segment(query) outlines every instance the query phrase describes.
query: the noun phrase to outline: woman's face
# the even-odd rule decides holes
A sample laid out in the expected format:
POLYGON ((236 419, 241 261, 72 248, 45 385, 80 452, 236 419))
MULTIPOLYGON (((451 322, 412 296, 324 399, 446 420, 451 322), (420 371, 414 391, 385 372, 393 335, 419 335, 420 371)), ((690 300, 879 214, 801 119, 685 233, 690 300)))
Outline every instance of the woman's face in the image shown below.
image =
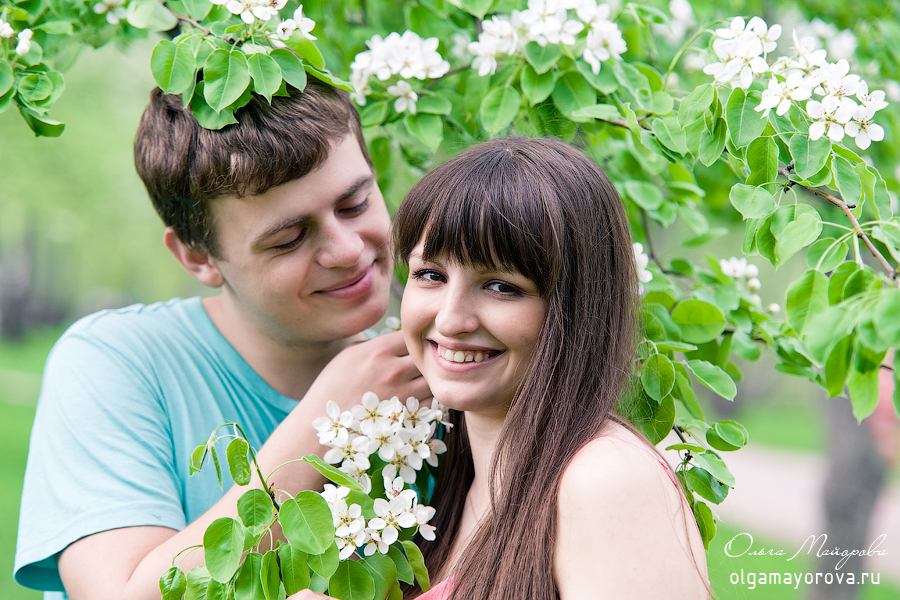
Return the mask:
POLYGON ((524 376, 547 314, 547 302, 539 296, 536 284, 518 272, 488 271, 439 259, 430 262, 421 259, 424 243, 421 239, 409 259, 410 275, 404 293, 401 309, 401 317, 406 344, 416 365, 427 381, 435 398, 448 407, 503 418, 524 376))

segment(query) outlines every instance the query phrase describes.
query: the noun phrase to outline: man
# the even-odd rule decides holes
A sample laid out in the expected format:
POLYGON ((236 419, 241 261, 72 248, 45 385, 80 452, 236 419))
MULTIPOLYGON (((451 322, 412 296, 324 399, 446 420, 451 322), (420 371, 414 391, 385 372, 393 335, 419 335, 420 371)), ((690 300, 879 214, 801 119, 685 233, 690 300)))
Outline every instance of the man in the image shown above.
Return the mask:
MULTIPOLYGON (((237 114, 239 123, 220 131, 203 130, 177 98, 155 91, 140 124, 135 145, 136 166, 166 227, 164 243, 183 267, 205 285, 223 290, 218 296, 106 311, 81 319, 58 341, 48 360, 33 430, 24 487, 15 571, 18 583, 52 592, 45 597, 90 600, 159 598, 158 579, 179 551, 201 542, 206 527, 217 518, 236 515, 236 499, 246 490, 226 483, 224 496, 211 468, 189 480, 190 451, 222 423, 239 422, 256 448, 264 476, 283 463, 320 450, 311 422, 325 413, 325 402, 335 400, 347 407, 358 402, 364 392, 425 398, 431 394, 411 362, 399 333, 352 345, 386 310, 391 269, 388 216, 361 134, 358 114, 346 94, 311 79, 306 90, 274 98, 271 106, 257 96, 237 114)), ((296 463, 279 471, 268 483, 291 493, 320 486, 322 481, 312 468, 296 463)), ((180 565, 186 570, 202 562, 202 552, 191 552, 180 565)))

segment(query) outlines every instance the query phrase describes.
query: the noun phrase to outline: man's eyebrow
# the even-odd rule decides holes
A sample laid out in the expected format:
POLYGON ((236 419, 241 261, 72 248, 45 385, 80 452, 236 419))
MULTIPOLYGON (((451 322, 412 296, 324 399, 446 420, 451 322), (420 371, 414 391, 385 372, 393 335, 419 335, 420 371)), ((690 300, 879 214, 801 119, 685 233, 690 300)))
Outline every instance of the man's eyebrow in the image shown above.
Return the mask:
MULTIPOLYGON (((308 214, 301 214, 284 220, 274 224, 268 228, 254 239, 252 246, 257 247, 264 245, 265 241, 272 236, 308 221, 312 220, 312 215, 308 214)), ((345 189, 334 201, 335 205, 339 204, 356 195, 360 190, 374 182, 375 178, 374 173, 361 176, 345 189)))

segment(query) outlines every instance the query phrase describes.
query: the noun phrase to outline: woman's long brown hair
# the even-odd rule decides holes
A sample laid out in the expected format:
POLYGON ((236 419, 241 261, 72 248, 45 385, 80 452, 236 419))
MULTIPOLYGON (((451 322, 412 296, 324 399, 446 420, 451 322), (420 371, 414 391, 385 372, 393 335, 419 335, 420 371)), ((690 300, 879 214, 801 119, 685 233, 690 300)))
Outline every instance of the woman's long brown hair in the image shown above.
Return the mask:
MULTIPOLYGON (((456 575, 454 598, 468 600, 550 600, 558 597, 553 577, 560 481, 566 468, 580 448, 596 437, 609 418, 620 422, 613 412, 632 367, 639 297, 637 275, 627 218, 617 192, 601 169, 577 149, 558 140, 511 137, 484 142, 445 163, 418 182, 408 194, 394 219, 396 254, 403 263, 424 234, 424 261, 440 257, 478 266, 514 269, 535 282, 549 309, 529 367, 504 422, 491 469, 491 509, 453 571, 456 575)), ((474 471, 463 414, 455 413, 434 495, 436 542, 422 544, 429 572, 440 573, 449 557, 474 471)))

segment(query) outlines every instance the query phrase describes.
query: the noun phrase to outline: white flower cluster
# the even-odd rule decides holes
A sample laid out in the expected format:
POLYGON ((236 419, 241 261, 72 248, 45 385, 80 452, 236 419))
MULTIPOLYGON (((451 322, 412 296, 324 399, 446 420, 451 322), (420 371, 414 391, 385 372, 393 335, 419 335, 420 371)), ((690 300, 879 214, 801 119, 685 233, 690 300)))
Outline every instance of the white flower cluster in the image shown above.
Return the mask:
POLYGON ((483 77, 497 72, 498 58, 524 52, 525 45, 529 42, 536 42, 542 47, 548 44, 560 44, 571 47, 581 42, 575 37, 586 31, 583 59, 591 65, 593 73, 599 73, 601 61, 616 59, 627 50, 627 46, 617 25, 609 19, 611 11, 609 4, 599 3, 595 0, 529 0, 527 9, 522 11, 514 10, 508 15, 496 15, 482 22, 482 29, 477 41, 469 42, 468 51, 474 58, 471 66, 483 77))
POLYGON ((732 277, 738 280, 745 280, 746 289, 751 293, 750 299, 755 305, 760 305, 761 301, 758 293, 761 288, 761 284, 758 278, 759 271, 756 265, 749 263, 746 258, 731 257, 730 259, 721 259, 719 263, 721 270, 724 275, 732 277))
POLYGON ((350 80, 356 90, 352 97, 360 105, 365 105, 366 98, 372 91, 369 85, 370 78, 374 77, 381 81, 387 81, 396 75, 401 79, 387 90, 389 94, 396 97, 395 108, 397 112, 408 111, 415 115, 418 97, 407 80, 412 79, 422 80, 440 78, 449 71, 450 65, 437 50, 439 43, 438 38, 424 39, 414 32, 407 31, 402 34, 393 32, 385 38, 376 35, 367 42, 368 50, 357 54, 351 66, 350 80))
MULTIPOLYGON (((235 15, 239 15, 242 20, 247 24, 253 24, 256 20, 263 21, 268 21, 279 16, 279 12, 286 4, 288 0, 210 0, 211 3, 217 5, 224 5, 228 11, 235 15)), ((300 8, 302 11, 302 4, 300 8)))
POLYGON ((99 15, 105 14, 107 22, 114 25, 118 24, 126 14, 126 10, 124 6, 127 0, 102 0, 101 2, 97 2, 93 7, 93 12, 99 15))
POLYGON ((834 63, 826 61, 827 51, 818 47, 816 42, 812 37, 800 38, 796 29, 793 34, 795 56, 782 56, 770 65, 766 57, 775 50, 783 29, 777 23, 770 28, 760 17, 754 17, 747 23, 739 16, 731 21, 729 27, 716 30, 712 47, 719 61, 706 66, 703 72, 713 76, 716 83, 747 89, 755 77, 768 74, 771 78, 760 103, 755 110, 766 116, 773 108, 779 116, 784 115, 795 103, 806 101, 805 110, 814 121, 809 128, 810 140, 817 140, 826 134, 833 142, 840 142, 846 135, 854 138, 859 149, 867 149, 872 141, 881 141, 884 137, 884 129, 874 122, 875 113, 888 105, 883 90, 869 92, 868 84, 857 75, 849 73, 851 66, 845 57, 834 63), (821 96, 821 100, 810 100, 813 94, 821 96))
POLYGON ((30 51, 32 44, 31 39, 34 32, 30 29, 25 29, 17 34, 10 24, 0 19, 0 39, 11 39, 15 36, 18 40, 15 52, 17 56, 23 56, 30 51))
POLYGON ((668 7, 671 14, 672 18, 668 23, 662 24, 653 23, 652 28, 655 34, 659 35, 666 39, 670 44, 680 44, 686 36, 687 32, 696 26, 697 22, 690 3, 688 0, 670 0, 668 7))
POLYGON ((324 457, 327 462, 340 465, 340 470, 359 481, 368 494, 371 490, 371 481, 367 471, 371 466, 369 458, 374 453, 386 464, 382 470, 387 499, 379 498, 374 501, 375 517, 366 522, 359 504, 346 504, 349 488, 327 485, 323 495, 331 507, 341 559, 349 557, 356 548, 363 547, 367 557, 375 552, 387 553, 389 545, 398 540, 399 530, 415 527, 426 540, 434 540, 434 527, 426 523, 434 516, 434 508, 418 504, 417 494, 405 485, 415 483, 417 471, 423 467, 423 460, 436 468, 438 455, 446 451, 446 444, 432 437, 439 422, 450 426, 445 420, 447 412, 437 401, 433 401, 431 409, 420 405, 416 398, 408 398, 404 406, 397 397, 382 401, 372 392, 364 394, 361 404, 343 413, 335 402, 329 402, 326 408, 328 416, 319 418, 313 423, 321 443, 330 448, 324 457))
MULTIPOLYGON (((639 276, 640 283, 647 283, 651 281, 653 277, 652 273, 647 269, 649 262, 649 256, 643 252, 643 244, 635 242, 633 245, 633 251, 639 276)), ((643 290, 642 285, 639 289, 643 290)))

